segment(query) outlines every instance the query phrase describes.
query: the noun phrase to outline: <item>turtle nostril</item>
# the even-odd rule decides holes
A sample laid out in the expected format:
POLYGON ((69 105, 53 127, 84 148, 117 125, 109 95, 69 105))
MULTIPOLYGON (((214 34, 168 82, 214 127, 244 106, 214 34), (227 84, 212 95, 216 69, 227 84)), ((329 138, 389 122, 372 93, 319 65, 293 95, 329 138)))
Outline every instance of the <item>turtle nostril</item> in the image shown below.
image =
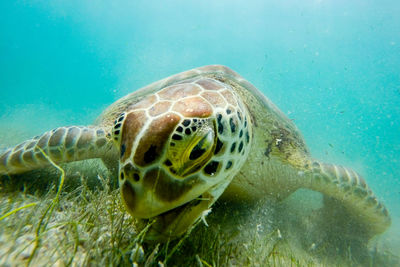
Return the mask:
POLYGON ((138 182, 140 179, 140 171, 136 168, 130 163, 127 163, 121 170, 121 175, 120 173, 121 179, 122 181, 124 178, 132 182, 138 182))
POLYGON ((133 177, 134 181, 138 182, 140 179, 140 178, 139 174, 135 173, 134 172, 133 177))

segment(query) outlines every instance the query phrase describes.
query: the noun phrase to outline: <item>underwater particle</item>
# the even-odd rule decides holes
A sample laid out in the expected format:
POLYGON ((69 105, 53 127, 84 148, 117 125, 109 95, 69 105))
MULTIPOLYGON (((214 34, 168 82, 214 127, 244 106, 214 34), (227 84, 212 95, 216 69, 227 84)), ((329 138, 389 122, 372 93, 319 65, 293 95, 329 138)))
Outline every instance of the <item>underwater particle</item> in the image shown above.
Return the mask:
POLYGON ((256 226, 256 229, 258 233, 262 232, 263 230, 263 225, 260 223, 259 222, 256 226))
POLYGON ((276 141, 276 146, 279 146, 282 141, 282 139, 277 138, 276 141))
POLYGON ((278 239, 282 239, 283 238, 279 229, 277 229, 277 231, 278 239))

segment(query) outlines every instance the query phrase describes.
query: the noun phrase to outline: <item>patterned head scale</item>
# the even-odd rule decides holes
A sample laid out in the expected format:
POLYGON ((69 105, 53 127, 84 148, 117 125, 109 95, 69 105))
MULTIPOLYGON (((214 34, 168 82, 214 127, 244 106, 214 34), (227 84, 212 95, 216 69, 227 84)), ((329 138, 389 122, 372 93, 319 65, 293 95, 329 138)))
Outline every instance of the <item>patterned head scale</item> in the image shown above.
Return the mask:
POLYGON ((149 218, 173 209, 202 196, 206 192, 214 192, 213 197, 217 198, 222 192, 246 159, 249 148, 251 136, 248 113, 244 106, 229 86, 216 80, 207 78, 200 78, 196 80, 188 80, 166 87, 154 94, 148 96, 132 106, 116 120, 113 130, 113 137, 119 148, 120 152, 119 181, 123 200, 128 211, 134 216, 140 218, 149 218))

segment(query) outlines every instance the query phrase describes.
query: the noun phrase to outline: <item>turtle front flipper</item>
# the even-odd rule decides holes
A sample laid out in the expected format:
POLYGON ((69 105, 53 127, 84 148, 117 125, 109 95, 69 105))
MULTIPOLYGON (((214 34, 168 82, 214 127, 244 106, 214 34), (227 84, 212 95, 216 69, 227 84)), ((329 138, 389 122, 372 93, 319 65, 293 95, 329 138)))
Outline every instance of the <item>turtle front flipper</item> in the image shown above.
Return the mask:
MULTIPOLYGON (((325 198, 324 204, 327 209, 341 207, 336 204, 342 204, 345 208, 347 214, 351 215, 351 218, 340 218, 343 220, 355 220, 358 224, 364 228, 364 232, 370 237, 383 232, 390 226, 391 220, 388 211, 383 203, 377 199, 377 198, 361 176, 351 169, 336 165, 317 162, 313 162, 309 183, 307 187, 311 189, 322 193, 330 198, 325 198)), ((333 210, 326 210, 331 214, 338 214, 340 215, 341 211, 333 210)))
POLYGON ((42 168, 50 165, 49 160, 43 155, 43 151, 54 163, 62 163, 94 158, 107 158, 108 154, 112 154, 114 148, 112 141, 103 128, 94 126, 92 127, 71 126, 57 128, 19 144, 12 148, 7 149, 0 154, 0 175, 5 174, 16 174, 25 172, 36 169, 42 168))

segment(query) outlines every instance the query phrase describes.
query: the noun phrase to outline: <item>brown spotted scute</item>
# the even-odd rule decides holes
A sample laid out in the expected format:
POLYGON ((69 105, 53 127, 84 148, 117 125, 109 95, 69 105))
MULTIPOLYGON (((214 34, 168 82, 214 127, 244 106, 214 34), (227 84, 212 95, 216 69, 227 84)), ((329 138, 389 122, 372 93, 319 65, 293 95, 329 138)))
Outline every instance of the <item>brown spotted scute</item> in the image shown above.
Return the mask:
MULTIPOLYGON (((116 141, 122 139, 119 143, 121 155, 121 161, 124 162, 130 157, 135 164, 142 167, 151 165, 159 159, 165 149, 165 145, 174 130, 183 117, 194 118, 199 118, 210 117, 213 113, 213 108, 205 99, 199 96, 202 88, 195 84, 187 83, 169 86, 163 89, 154 95, 149 96, 131 106, 129 111, 124 119, 121 127, 114 134, 116 141)), ((117 125, 122 124, 118 122, 117 125)))
MULTIPOLYGON (((214 116, 217 134, 215 142, 214 158, 208 162, 203 169, 203 173, 208 176, 213 177, 217 175, 222 170, 229 172, 234 167, 238 168, 241 165, 250 144, 251 134, 249 124, 249 118, 243 104, 239 100, 229 85, 225 84, 213 79, 207 78, 202 78, 191 82, 203 89, 199 94, 199 97, 193 96, 180 101, 189 100, 183 104, 177 102, 173 108, 179 107, 184 116, 192 117, 193 106, 199 107, 197 110, 197 117, 203 118, 209 116, 214 116), (202 112, 210 110, 210 115, 205 116, 202 112)), ((186 125, 181 125, 184 129, 186 125)))
POLYGON ((139 143, 135 152, 134 159, 135 164, 139 166, 144 166, 152 164, 155 161, 159 159, 171 134, 173 130, 180 120, 179 116, 173 113, 167 113, 165 115, 153 120, 149 125, 143 135, 139 143))
POLYGON ((129 211, 135 216, 143 218, 174 208, 195 197, 211 187, 221 183, 227 183, 241 167, 247 157, 251 140, 250 121, 243 103, 239 100, 230 86, 214 79, 201 77, 203 78, 193 78, 165 87, 153 95, 144 98, 130 107, 121 123, 118 119, 115 125, 122 124, 116 130, 118 134, 113 134, 120 147, 121 156, 120 165, 120 177, 121 190, 124 201, 129 211), (191 143, 195 139, 197 143, 191 143))
MULTIPOLYGON (((144 111, 138 110, 140 111, 135 111, 127 113, 124 120, 123 119, 122 129, 117 133, 121 135, 120 140, 119 146, 120 144, 120 153, 121 161, 124 161, 130 158, 132 152, 132 148, 137 136, 140 132, 146 121, 147 117, 144 111)), ((114 135, 115 137, 115 130, 114 135)), ((118 136, 117 139, 118 141, 118 136)))
POLYGON ((248 147, 250 143, 251 135, 249 124, 249 118, 244 106, 229 86, 213 79, 207 78, 203 78, 194 82, 203 89, 200 95, 211 107, 214 112, 217 135, 215 143, 214 157, 207 163, 203 169, 203 173, 208 176, 213 177, 217 175, 220 171, 229 172, 234 168, 236 169, 240 167, 246 157, 245 155, 248 151, 248 147))
MULTIPOLYGON (((213 159, 204 166, 204 173, 209 176, 214 176, 222 169, 229 171, 236 163, 235 157, 243 157, 250 142, 250 137, 247 113, 244 109, 244 105, 238 101, 232 89, 226 84, 210 78, 199 78, 180 82, 162 89, 155 94, 145 98, 131 106, 123 122, 121 131, 117 132, 123 135, 115 138, 121 138, 120 146, 122 163, 129 159, 139 168, 150 166, 159 162, 170 145, 175 145, 168 140, 174 141, 185 132, 190 135, 193 129, 197 128, 202 119, 213 118, 213 122, 216 133, 215 140, 214 156, 218 156, 222 159, 228 158, 228 160, 220 162, 213 159)), ((166 166, 170 165, 169 159, 162 159, 166 166)))

